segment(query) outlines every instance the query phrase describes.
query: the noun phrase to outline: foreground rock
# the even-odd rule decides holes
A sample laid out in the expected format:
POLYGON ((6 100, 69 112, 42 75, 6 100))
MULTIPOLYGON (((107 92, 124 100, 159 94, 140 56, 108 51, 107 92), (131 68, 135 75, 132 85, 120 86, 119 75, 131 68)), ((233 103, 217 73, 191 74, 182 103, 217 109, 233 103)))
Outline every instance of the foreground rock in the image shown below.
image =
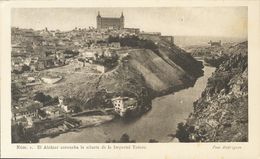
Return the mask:
MULTIPOLYGON (((232 46, 223 56, 221 64, 217 65, 217 68, 215 72, 209 80, 206 88, 202 94, 201 98, 194 103, 194 112, 191 114, 186 123, 179 123, 176 135, 180 142, 244 142, 248 141, 248 77, 247 46, 247 42, 232 46)), ((213 60, 211 62, 215 64, 213 60)))

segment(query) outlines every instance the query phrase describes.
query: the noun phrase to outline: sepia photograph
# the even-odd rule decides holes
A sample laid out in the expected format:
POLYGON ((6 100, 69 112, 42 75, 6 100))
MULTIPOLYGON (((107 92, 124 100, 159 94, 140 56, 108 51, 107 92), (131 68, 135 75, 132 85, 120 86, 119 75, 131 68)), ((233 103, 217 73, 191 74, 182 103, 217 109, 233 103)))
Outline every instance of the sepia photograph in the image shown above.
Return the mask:
POLYGON ((248 6, 182 7, 170 7, 93 7, 71 8, 12 8, 10 13, 11 19, 11 115, 11 143, 181 143, 194 143, 249 142, 248 124, 249 126, 248 108, 248 6))

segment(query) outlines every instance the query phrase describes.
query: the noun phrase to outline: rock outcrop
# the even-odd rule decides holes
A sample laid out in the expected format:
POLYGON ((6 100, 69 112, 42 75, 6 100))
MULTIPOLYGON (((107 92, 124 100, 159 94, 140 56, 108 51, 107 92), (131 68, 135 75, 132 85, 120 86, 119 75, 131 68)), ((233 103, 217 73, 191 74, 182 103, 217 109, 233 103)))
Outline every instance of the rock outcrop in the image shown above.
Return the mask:
POLYGON ((175 136, 182 142, 242 142, 248 141, 248 68, 247 41, 230 47, 225 54, 223 60, 218 66, 214 74, 209 78, 206 89, 203 92, 201 98, 194 103, 194 112, 191 114, 186 123, 181 123, 178 125, 178 129, 175 136))

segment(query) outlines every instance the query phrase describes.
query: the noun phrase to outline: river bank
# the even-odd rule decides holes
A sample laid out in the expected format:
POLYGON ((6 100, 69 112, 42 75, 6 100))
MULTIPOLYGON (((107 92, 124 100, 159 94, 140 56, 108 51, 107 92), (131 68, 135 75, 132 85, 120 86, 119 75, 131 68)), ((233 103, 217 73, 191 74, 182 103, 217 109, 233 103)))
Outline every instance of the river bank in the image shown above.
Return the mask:
MULTIPOLYGON (((94 110, 92 111, 88 111, 74 114, 74 115, 63 117, 59 120, 56 119, 54 120, 45 121, 48 123, 43 124, 50 128, 41 128, 42 130, 43 131, 35 132, 36 134, 34 136, 39 139, 41 138, 48 137, 54 137, 59 135, 62 134, 70 132, 75 132, 79 131, 84 128, 91 127, 103 124, 107 122, 109 122, 115 119, 115 114, 109 114, 105 113, 105 109, 104 111, 98 110, 94 110), (47 122, 52 123, 52 127, 49 126, 51 125, 47 122)), ((36 126, 34 127, 37 127, 37 125, 41 125, 42 121, 41 123, 35 124, 36 126)))
POLYGON ((247 42, 243 42, 228 48, 227 50, 223 55, 212 58, 207 61, 212 65, 217 66, 217 68, 213 75, 208 80, 206 89, 203 92, 201 97, 193 104, 194 110, 187 119, 187 122, 179 124, 176 136, 182 142, 244 142, 248 141, 248 61, 247 42))

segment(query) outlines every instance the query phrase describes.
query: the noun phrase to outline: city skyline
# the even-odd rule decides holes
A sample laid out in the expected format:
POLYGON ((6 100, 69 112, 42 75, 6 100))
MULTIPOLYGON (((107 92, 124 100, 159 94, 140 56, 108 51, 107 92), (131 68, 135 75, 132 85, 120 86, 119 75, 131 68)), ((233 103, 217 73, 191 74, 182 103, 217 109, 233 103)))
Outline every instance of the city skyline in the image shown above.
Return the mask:
POLYGON ((164 35, 187 36, 219 36, 230 37, 247 38, 247 7, 173 7, 169 8, 18 8, 12 9, 11 27, 30 28, 40 30, 46 27, 51 30, 55 30, 58 29, 62 31, 66 31, 74 29, 76 27, 81 28, 96 27, 96 17, 99 10, 102 17, 119 17, 123 11, 125 18, 125 27, 132 28, 139 28, 144 31, 151 32, 160 32, 164 35))

